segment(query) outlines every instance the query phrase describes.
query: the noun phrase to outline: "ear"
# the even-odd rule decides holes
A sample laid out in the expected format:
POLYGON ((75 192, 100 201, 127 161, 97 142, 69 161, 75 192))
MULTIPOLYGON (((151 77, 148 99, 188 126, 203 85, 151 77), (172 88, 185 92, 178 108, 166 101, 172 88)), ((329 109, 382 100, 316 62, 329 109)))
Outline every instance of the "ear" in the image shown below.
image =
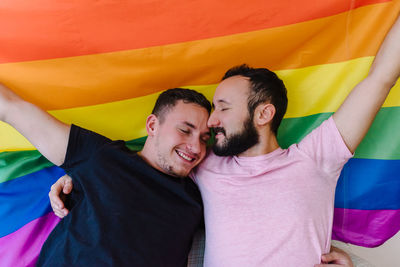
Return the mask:
POLYGON ((153 136, 157 133, 159 125, 159 120, 156 115, 152 114, 148 116, 146 120, 146 130, 149 137, 153 136))
POLYGON ((267 124, 271 122, 276 112, 275 106, 274 105, 269 103, 264 103, 266 104, 260 104, 256 109, 254 115, 254 121, 256 125, 262 126, 267 124))

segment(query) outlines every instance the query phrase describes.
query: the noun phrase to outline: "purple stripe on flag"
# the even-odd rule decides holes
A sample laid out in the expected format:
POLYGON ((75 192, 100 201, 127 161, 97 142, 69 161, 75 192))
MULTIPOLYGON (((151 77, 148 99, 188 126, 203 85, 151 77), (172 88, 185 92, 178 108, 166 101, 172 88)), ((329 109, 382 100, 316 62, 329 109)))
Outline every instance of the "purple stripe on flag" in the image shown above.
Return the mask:
POLYGON ((0 266, 4 267, 35 266, 39 253, 44 242, 50 233, 60 220, 60 219, 51 212, 43 216, 30 222, 16 231, 4 237, 0 238, 0 266))
POLYGON ((357 245, 367 247, 375 247, 380 245, 393 236, 400 230, 400 210, 361 210, 351 209, 335 208, 334 217, 332 239, 354 244, 357 245))

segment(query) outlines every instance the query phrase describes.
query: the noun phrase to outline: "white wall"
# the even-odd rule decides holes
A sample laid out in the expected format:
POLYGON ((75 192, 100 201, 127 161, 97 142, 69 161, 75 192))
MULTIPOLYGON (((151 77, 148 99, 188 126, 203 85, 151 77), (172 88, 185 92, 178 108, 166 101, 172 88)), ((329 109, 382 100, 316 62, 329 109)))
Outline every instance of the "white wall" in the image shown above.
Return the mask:
POLYGON ((350 251, 360 257, 368 261, 377 267, 400 267, 400 232, 381 246, 374 248, 367 248, 351 245, 349 247, 350 251))

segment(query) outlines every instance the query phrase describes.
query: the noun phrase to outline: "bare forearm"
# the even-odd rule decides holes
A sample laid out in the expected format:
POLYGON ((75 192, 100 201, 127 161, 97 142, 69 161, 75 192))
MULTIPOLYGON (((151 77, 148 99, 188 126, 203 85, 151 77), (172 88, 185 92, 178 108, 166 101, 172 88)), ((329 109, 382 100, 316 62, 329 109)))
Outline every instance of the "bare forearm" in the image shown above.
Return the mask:
POLYGON ((349 149, 350 149, 353 153, 367 132, 381 106, 382 106, 391 89, 399 77, 400 73, 400 21, 398 17, 396 22, 392 27, 381 46, 376 56, 367 78, 365 79, 356 86, 333 116, 338 129, 349 149))
POLYGON ((346 145, 353 154, 368 131, 373 121, 388 95, 391 87, 384 84, 377 80, 370 77, 367 77, 354 88, 353 89, 341 106, 335 113, 333 117, 346 145))
POLYGON ((60 165, 64 162, 69 135, 70 126, 63 123, 57 120, 50 115, 34 105, 22 99, 7 88, 0 85, 0 119, 14 127, 19 132, 23 135, 48 159, 56 165, 60 165))
POLYGON ((377 80, 387 88, 391 88, 396 82, 400 75, 400 20, 399 17, 393 25, 383 41, 371 67, 369 72, 369 76, 377 80))

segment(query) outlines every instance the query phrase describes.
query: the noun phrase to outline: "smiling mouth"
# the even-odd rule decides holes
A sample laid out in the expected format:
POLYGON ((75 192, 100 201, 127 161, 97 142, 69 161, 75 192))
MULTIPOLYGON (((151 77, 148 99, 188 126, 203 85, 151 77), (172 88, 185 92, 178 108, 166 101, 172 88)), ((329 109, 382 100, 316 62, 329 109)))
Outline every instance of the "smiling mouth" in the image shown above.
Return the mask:
POLYGON ((216 127, 214 128, 213 129, 213 130, 215 134, 215 136, 219 136, 221 135, 225 136, 225 132, 224 128, 220 127, 216 127))
POLYGON ((195 159, 196 158, 191 157, 184 153, 177 150, 176 149, 176 153, 182 158, 187 161, 193 162, 195 159))

